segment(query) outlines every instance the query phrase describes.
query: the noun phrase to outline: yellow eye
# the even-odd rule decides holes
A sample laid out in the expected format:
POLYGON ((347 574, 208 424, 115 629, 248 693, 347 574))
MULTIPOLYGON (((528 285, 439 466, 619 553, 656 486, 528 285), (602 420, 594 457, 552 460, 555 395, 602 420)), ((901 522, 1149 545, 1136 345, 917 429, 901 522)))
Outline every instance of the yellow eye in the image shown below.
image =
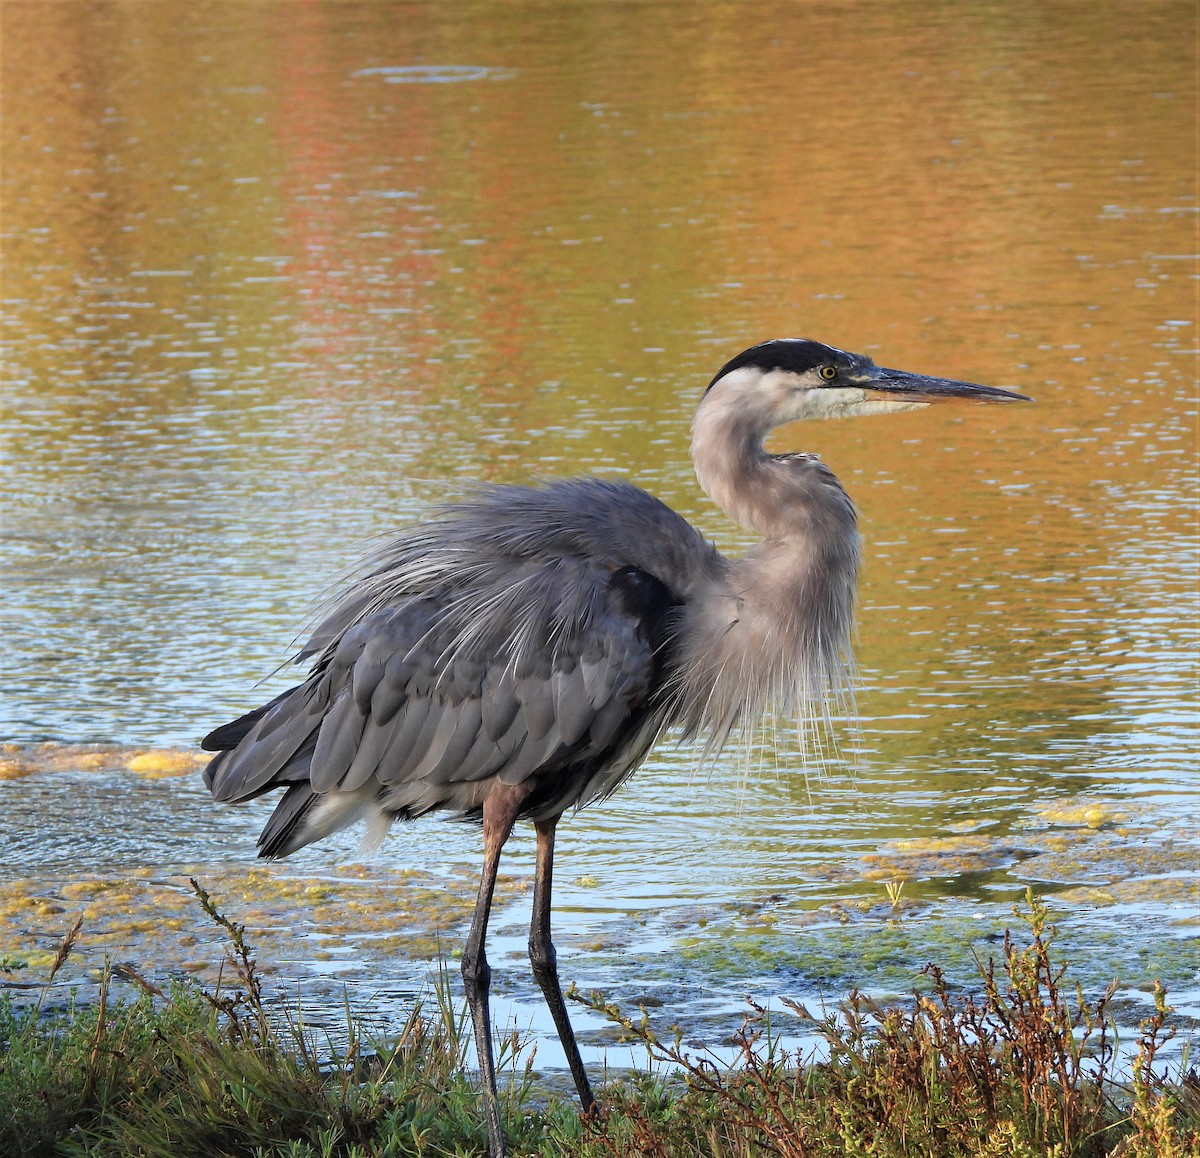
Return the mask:
POLYGON ((820 368, 819 373, 821 378, 827 381, 833 380, 837 375, 837 370, 834 366, 826 365, 820 368))

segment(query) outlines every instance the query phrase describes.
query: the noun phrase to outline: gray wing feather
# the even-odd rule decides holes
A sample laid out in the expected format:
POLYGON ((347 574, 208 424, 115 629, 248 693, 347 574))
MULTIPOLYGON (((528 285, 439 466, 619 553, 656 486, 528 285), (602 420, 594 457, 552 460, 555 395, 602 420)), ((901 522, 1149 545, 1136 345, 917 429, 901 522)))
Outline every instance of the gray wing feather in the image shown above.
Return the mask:
POLYGON ((459 741, 458 747, 462 749, 468 748, 479 731, 480 713, 478 700, 474 699, 455 705, 444 704, 435 709, 438 714, 437 727, 429 741, 423 748, 419 761, 406 774, 405 779, 414 781, 429 778, 437 780, 437 769, 450 750, 456 747, 455 740, 459 741))
POLYGON ((548 680, 535 678, 519 679, 515 682, 527 733, 532 740, 539 740, 544 737, 555 722, 555 706, 548 680))
POLYGON ((508 751, 482 732, 476 736, 472 745, 459 760, 456 766, 446 768, 445 761, 439 770, 444 776, 447 783, 456 783, 480 780, 497 772, 508 759, 508 751))
POLYGON ((386 725, 409 700, 408 685, 414 670, 404 651, 392 655, 388 660, 383 676, 372 693, 370 704, 370 714, 377 725, 386 725))
POLYGON ((373 718, 363 732, 362 740, 351 764, 338 786, 342 791, 353 791, 363 786, 375 772, 388 749, 394 744, 403 724, 405 717, 403 713, 396 713, 381 722, 373 718))
POLYGON ((519 714, 514 717, 509 729, 496 741, 497 750, 502 754, 504 763, 513 758, 529 737, 522 718, 519 714))
POLYGON ((303 684, 291 697, 280 702, 256 724, 234 750, 222 752, 212 766, 211 789, 217 801, 239 800, 255 795, 276 781, 282 771, 320 726, 322 698, 303 684))
POLYGON ((547 765, 552 765, 554 754, 564 747, 558 730, 553 727, 539 739, 527 738, 518 750, 505 763, 498 772, 498 777, 502 783, 510 785, 520 784, 539 771, 553 771, 547 765))
POLYGON ((365 716, 372 711, 374 693, 385 677, 387 664, 396 655, 396 641, 386 632, 368 638, 365 642, 361 654, 354 663, 352 670, 352 684, 354 700, 360 712, 365 716))
POLYGON ((569 745, 573 745, 580 740, 589 727, 595 714, 595 707, 588 696, 579 664, 575 663, 567 670, 556 672, 552 681, 555 704, 555 717, 564 742, 569 745))
MULTIPOLYGON (((404 706, 402 720, 388 752, 397 754, 393 757, 392 763, 398 762, 399 754, 411 751, 418 741, 429 715, 431 704, 427 698, 414 696, 408 699, 404 706)), ((388 773, 379 772, 379 779, 386 783, 391 777, 388 773)), ((381 756, 379 763, 381 769, 385 762, 385 756, 381 756)))
POLYGON ((611 743, 628 718, 628 704, 623 701, 615 698, 608 701, 596 714, 591 724, 590 729, 593 744, 602 750, 611 743))
POLYGON ((311 779, 313 790, 319 793, 327 792, 340 785, 353 762, 363 735, 367 718, 361 711, 349 687, 345 688, 336 698, 321 725, 313 757, 311 779))
POLYGON ((436 781, 445 781, 464 778, 458 773, 463 760, 473 748, 481 733, 481 702, 478 697, 463 701, 460 711, 455 715, 453 729, 446 735, 445 743, 439 746, 440 733, 431 746, 429 755, 421 768, 414 774, 414 778, 426 778, 436 781))
MULTIPOLYGON (((374 570, 345 594, 316 628, 300 656, 315 657, 313 671, 299 689, 213 734, 214 747, 225 748, 210 767, 214 795, 223 800, 244 798, 273 786, 303 782, 320 797, 342 792, 358 801, 374 782, 379 809, 407 815, 437 806, 478 808, 479 796, 451 787, 493 776, 510 785, 561 771, 572 761, 609 760, 623 730, 654 694, 656 660, 644 623, 627 606, 612 578, 630 566, 658 579, 679 603, 723 565, 714 548, 668 508, 633 486, 576 479, 537 488, 488 488, 399 539, 377 557, 374 570)), ((289 792, 273 845, 288 851, 306 842, 309 820, 302 791, 289 792)))
POLYGON ((316 798, 308 784, 296 783, 291 785, 277 805, 258 839, 259 847, 267 847, 285 839, 311 808, 316 798))
POLYGON ((515 682, 505 668, 501 667, 498 673, 489 672, 483 683, 482 724, 484 732, 491 740, 496 741, 506 733, 518 711, 519 705, 516 694, 515 682))
POLYGON ((610 673, 607 658, 601 652, 593 657, 584 659, 580 665, 580 673, 589 704, 594 708, 599 708, 607 699, 610 692, 610 673))
MULTIPOLYGON (((377 614, 373 637, 364 638, 371 619, 351 629, 361 637, 337 646, 330 675, 347 683, 322 723, 313 760, 312 785, 317 792, 357 790, 373 774, 384 788, 384 803, 404 807, 409 795, 402 786, 421 781, 427 786, 411 796, 424 809, 433 785, 460 783, 496 774, 506 784, 519 784, 582 746, 598 753, 614 740, 623 722, 647 694, 653 659, 649 646, 629 617, 616 612, 574 620, 575 632, 558 632, 554 645, 547 643, 561 617, 557 604, 525 609, 533 646, 514 658, 509 647, 495 647, 493 656, 456 652, 456 638, 446 627, 421 616, 422 638, 409 642, 401 660, 384 652, 403 645, 392 622, 377 614), (579 622, 603 633, 599 640, 580 630, 579 622), (355 656, 350 670, 338 672, 342 658, 355 656), (382 724, 375 718, 376 704, 381 710, 382 724)), ((603 582, 608 572, 586 576, 592 583, 603 582)))
POLYGON ((409 745, 394 744, 381 760, 375 776, 385 785, 392 785, 404 782, 411 778, 413 770, 419 765, 442 722, 441 714, 437 710, 437 705, 423 699, 420 726, 409 745))

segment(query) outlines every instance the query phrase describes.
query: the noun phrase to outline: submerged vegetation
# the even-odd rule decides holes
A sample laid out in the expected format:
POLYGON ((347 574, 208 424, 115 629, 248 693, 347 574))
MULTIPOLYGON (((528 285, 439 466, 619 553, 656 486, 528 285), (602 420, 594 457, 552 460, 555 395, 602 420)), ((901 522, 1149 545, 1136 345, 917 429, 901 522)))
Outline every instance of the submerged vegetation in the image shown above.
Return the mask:
MULTIPOLYGON (((1087 1002, 1055 959, 1045 906, 1029 896, 1022 937, 1006 934, 1000 959, 981 964, 978 992, 957 995, 936 966, 927 966, 929 986, 906 1006, 885 1008, 854 992, 835 1014, 816 1018, 795 1002, 789 1012, 810 1022, 827 1044, 827 1058, 808 1062, 777 1045, 767 1012, 754 1005, 736 1039, 741 1059, 730 1067, 696 1055, 599 997, 578 998, 647 1050, 655 1069, 613 1081, 602 1091, 597 1114, 581 1121, 573 1103, 545 1092, 515 1034, 502 1042, 502 1113, 514 1154, 621 1158, 891 1156, 1187 1158, 1200 1154, 1200 1084, 1185 1055, 1169 1078, 1155 1059, 1173 1032, 1165 991, 1156 987, 1153 1013, 1143 1021, 1131 1072, 1119 1074, 1107 1005, 1112 992, 1087 1002)), ((183 983, 165 991, 126 966, 118 974, 141 992, 136 1000, 111 1000, 115 969, 105 971, 97 1001, 56 1013, 0 1000, 0 1155, 293 1158, 396 1158, 407 1155, 477 1155, 486 1152, 486 1134, 472 1074, 470 1034, 445 975, 388 1040, 367 1037, 349 1011, 339 1041, 318 1035, 299 1014, 268 1003, 244 927, 227 919, 194 881, 198 903, 227 937, 226 977, 213 986, 183 983)), ((78 921, 48 966, 51 981, 80 941, 78 921)))

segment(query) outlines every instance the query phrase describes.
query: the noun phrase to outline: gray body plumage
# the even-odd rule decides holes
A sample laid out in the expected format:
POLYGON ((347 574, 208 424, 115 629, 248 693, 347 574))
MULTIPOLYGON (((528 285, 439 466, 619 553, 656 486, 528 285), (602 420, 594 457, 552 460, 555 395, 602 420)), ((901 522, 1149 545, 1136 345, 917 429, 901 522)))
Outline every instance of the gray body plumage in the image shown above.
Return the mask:
POLYGON ((847 682, 859 542, 853 504, 829 469, 809 454, 769 455, 762 443, 769 430, 790 421, 910 409, 955 396, 998 402, 1022 397, 1003 390, 880 368, 869 359, 804 339, 782 339, 754 346, 727 363, 710 383, 695 417, 692 452, 700 484, 719 507, 761 538, 741 559, 726 559, 680 516, 634 485, 588 478, 479 490, 395 539, 332 607, 298 657, 312 662, 304 682, 207 736, 203 746, 217 752, 204 776, 217 801, 239 801, 281 788, 283 796, 259 839, 260 856, 281 857, 365 817, 380 837, 391 822, 441 810, 483 821, 484 869, 461 965, 478 1047, 491 1155, 504 1154, 491 1049, 485 937, 500 851, 516 819, 533 820, 538 843, 529 952, 585 1109, 593 1100, 561 992, 550 934, 550 895, 555 827, 562 813, 608 795, 637 768, 663 729, 674 724, 714 756, 738 727, 756 723, 768 706, 804 724, 822 718, 847 682))
MULTIPOLYGON (((808 650, 822 679, 836 678, 849 633, 852 579, 829 591, 830 559, 806 549, 774 595, 797 603, 789 616, 765 618, 745 580, 777 567, 779 551, 797 551, 777 542, 751 553, 740 572, 680 516, 637 486, 583 477, 536 486, 483 488, 391 543, 328 613, 300 654, 314 662, 305 683, 208 737, 207 746, 227 748, 210 763, 205 779, 217 800, 243 800, 274 788, 288 789, 259 841, 263 856, 282 856, 366 816, 379 834, 393 817, 406 819, 437 809, 477 817, 492 785, 534 783, 519 815, 538 820, 604 797, 635 769, 665 725, 678 724, 717 750, 742 720, 754 720, 770 697, 789 707, 822 700, 811 663, 796 663, 808 650), (798 648, 806 599, 828 607, 827 624, 798 648)), ((852 562, 858 554, 852 507, 828 472, 810 459, 786 465, 815 475, 836 500, 841 522, 833 542, 852 562)))
POLYGON ((578 478, 533 488, 497 487, 482 490, 396 540, 374 562, 374 569, 333 607, 301 654, 314 662, 304 684, 209 738, 210 745, 237 743, 208 766, 207 781, 218 800, 238 800, 284 785, 289 792, 260 841, 265 856, 281 856, 363 816, 410 818, 437 809, 478 816, 491 784, 537 782, 521 814, 534 820, 606 795, 635 767, 672 713, 673 698, 662 689, 681 605, 697 588, 720 580, 721 558, 685 521, 643 491, 625 484, 578 478))

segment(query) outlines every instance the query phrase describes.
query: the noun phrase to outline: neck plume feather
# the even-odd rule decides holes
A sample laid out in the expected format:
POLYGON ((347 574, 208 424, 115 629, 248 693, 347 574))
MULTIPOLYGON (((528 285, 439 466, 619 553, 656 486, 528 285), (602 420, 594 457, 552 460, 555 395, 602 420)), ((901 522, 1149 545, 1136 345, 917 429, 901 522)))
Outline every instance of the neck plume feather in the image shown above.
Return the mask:
POLYGON ((801 455, 772 456, 763 451, 762 440, 769 427, 733 405, 702 406, 694 430, 693 455, 702 487, 730 517, 764 537, 739 560, 727 560, 724 569, 686 607, 679 637, 682 652, 677 669, 679 715, 686 736, 704 736, 706 757, 717 754, 735 730, 756 724, 766 711, 797 722, 803 739, 827 725, 833 710, 850 697, 853 668, 850 639, 861 544, 853 505, 833 474, 813 456, 801 455))

